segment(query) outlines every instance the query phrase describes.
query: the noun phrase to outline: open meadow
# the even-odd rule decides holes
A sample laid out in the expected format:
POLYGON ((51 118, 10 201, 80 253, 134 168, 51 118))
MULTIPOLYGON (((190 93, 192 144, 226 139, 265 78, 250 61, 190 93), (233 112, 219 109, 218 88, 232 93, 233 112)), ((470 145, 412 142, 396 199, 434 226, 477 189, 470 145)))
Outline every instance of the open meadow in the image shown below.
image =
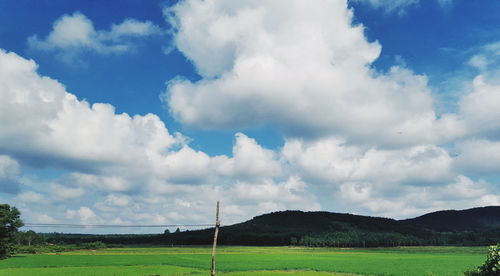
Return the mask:
MULTIPOLYGON (((487 250, 485 247, 412 247, 360 249, 306 248, 296 247, 219 247, 217 253, 217 274, 231 276, 250 275, 406 275, 410 276, 435 275, 463 275, 464 270, 478 266, 484 261, 487 250)), ((17 276, 26 275, 49 276, 117 275, 121 276, 138 275, 209 275, 211 256, 211 247, 192 247, 186 248, 174 247, 172 248, 116 248, 97 250, 84 250, 53 254, 20 255, 0 261, 0 275, 17 276)))

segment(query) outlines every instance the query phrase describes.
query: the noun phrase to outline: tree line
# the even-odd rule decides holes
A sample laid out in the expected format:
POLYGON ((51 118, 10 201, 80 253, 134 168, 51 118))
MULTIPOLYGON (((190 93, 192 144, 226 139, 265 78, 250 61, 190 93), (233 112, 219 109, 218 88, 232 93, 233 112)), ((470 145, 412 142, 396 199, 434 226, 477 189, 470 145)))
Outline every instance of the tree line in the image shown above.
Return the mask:
MULTIPOLYGON (((262 215, 243 223, 222 227, 220 230, 218 244, 223 245, 333 247, 383 247, 437 245, 488 245, 500 243, 500 224, 495 222, 490 225, 481 225, 481 227, 464 227, 462 222, 461 227, 457 229, 435 230, 428 227, 424 227, 404 221, 398 221, 391 219, 322 212, 285 211, 262 215)), ((19 217, 21 213, 15 208, 5 204, 0 204, 0 258, 4 258, 12 254, 16 246, 56 245, 73 245, 85 248, 124 245, 154 245, 171 246, 194 245, 208 245, 212 243, 214 228, 190 231, 182 231, 178 229, 172 233, 167 229, 161 234, 107 234, 103 235, 83 234, 51 233, 36 233, 32 230, 24 231, 17 231, 23 224, 19 217)))

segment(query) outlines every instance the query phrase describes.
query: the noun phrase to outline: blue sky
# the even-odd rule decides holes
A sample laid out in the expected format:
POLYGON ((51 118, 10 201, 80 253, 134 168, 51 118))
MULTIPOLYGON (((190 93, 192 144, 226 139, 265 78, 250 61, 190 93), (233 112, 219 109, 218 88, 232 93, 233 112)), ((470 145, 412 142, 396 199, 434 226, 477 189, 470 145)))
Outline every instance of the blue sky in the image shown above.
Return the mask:
POLYGON ((322 210, 404 218, 435 210, 500 204, 500 112, 500 38, 499 1, 489 0, 480 2, 460 0, 393 0, 319 1, 312 4, 305 1, 121 1, 119 5, 109 1, 6 1, 0 2, 0 126, 0 200, 19 207, 26 222, 156 224, 205 223, 215 200, 222 200, 225 222, 237 222, 265 212, 289 209, 322 210))

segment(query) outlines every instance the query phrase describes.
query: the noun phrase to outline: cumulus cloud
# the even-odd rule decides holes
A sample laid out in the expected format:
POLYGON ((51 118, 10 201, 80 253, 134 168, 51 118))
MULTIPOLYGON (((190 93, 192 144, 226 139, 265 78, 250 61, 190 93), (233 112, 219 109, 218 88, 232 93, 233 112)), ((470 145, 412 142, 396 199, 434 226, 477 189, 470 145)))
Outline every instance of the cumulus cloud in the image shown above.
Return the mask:
POLYGON ((94 212, 93 210, 85 206, 81 206, 78 210, 68 210, 66 214, 68 218, 72 219, 73 218, 77 218, 79 222, 84 223, 91 223, 98 222, 102 221, 94 212))
POLYGON ((300 170, 309 179, 333 184, 346 182, 361 183, 375 183, 390 188, 404 184, 427 185, 438 182, 442 182, 452 178, 452 159, 446 150, 433 145, 421 145, 403 149, 385 150, 373 148, 364 149, 359 147, 346 145, 343 141, 332 138, 306 143, 296 140, 287 141, 282 152, 283 160, 300 170))
MULTIPOLYGON (((293 139, 287 141, 281 152, 281 160, 288 170, 300 175, 305 182, 314 184, 321 192, 323 196, 328 195, 337 202, 337 207, 343 209, 362 214, 374 214, 392 217, 403 217, 414 216, 430 211, 448 208, 463 208, 463 206, 481 206, 497 200, 498 187, 493 183, 488 183, 482 180, 474 181, 463 174, 464 170, 459 169, 455 163, 459 162, 444 149, 435 145, 421 145, 400 149, 388 149, 364 148, 353 145, 347 145, 344 141, 333 138, 328 138, 310 142, 293 139)), ((498 166, 492 165, 490 169, 498 171, 498 166)))
POLYGON ((468 127, 468 132, 471 134, 484 136, 494 140, 500 140, 500 85, 488 83, 481 74, 474 79, 472 92, 464 96, 459 103, 459 112, 468 127))
POLYGON ((325 135, 336 135, 360 142, 372 142, 380 144, 405 145, 420 142, 439 142, 463 134, 456 118, 450 113, 438 119, 433 109, 433 99, 425 76, 416 75, 406 68, 394 67, 387 73, 374 72, 369 65, 379 56, 381 47, 377 42, 370 42, 365 38, 362 25, 352 25, 353 14, 345 1, 318 1, 313 5, 300 1, 290 1, 285 5, 271 4, 266 1, 242 1, 239 6, 230 1, 200 1, 194 0, 182 2, 168 10, 177 29, 175 40, 178 49, 193 62, 203 79, 195 82, 179 78, 171 80, 163 97, 174 116, 184 124, 206 129, 238 129, 269 124, 276 126, 289 136, 314 137, 325 135))
POLYGON ((500 161, 498 157, 500 150, 499 146, 500 138, 500 85, 497 80, 498 73, 498 67, 500 60, 500 43, 490 43, 476 49, 477 53, 469 60, 469 64, 474 66, 481 72, 471 82, 466 93, 462 96, 458 102, 458 115, 463 123, 467 134, 465 139, 456 141, 455 148, 457 155, 455 162, 456 169, 476 175, 497 176, 500 174, 500 161))
POLYGON ((498 205, 500 198, 498 195, 498 190, 494 185, 481 181, 474 181, 463 175, 457 175, 454 179, 449 182, 439 183, 439 185, 427 186, 398 185, 397 195, 389 193, 371 183, 346 183, 342 185, 340 190, 335 196, 341 203, 342 208, 351 212, 362 214, 370 213, 395 218, 404 218, 411 217, 438 210, 451 209, 460 209, 491 205, 498 205))
POLYGON ((132 117, 126 114, 115 114, 114 107, 108 104, 95 103, 91 105, 87 102, 78 100, 74 95, 66 92, 64 86, 52 79, 38 75, 36 71, 37 67, 35 63, 24 59, 13 53, 7 53, 2 50, 0 54, 0 85, 2 89, 0 107, 1 130, 0 135, 0 150, 16 158, 36 166, 50 166, 65 167, 83 171, 95 171, 106 166, 118 165, 133 160, 138 168, 155 154, 160 154, 176 143, 176 138, 169 133, 164 124, 156 115, 150 114, 142 116, 137 115, 132 117))
POLYGON ((49 211, 46 215, 57 221, 70 220, 74 222, 97 223, 113 221, 128 222, 190 222, 204 221, 211 206, 216 200, 222 200, 228 207, 227 221, 235 222, 272 209, 307 208, 320 208, 313 195, 304 188, 308 185, 297 178, 283 175, 278 153, 264 148, 253 139, 241 133, 236 134, 232 156, 210 156, 203 152, 194 150, 185 143, 189 140, 180 134, 170 134, 163 122, 153 114, 130 116, 126 114, 116 114, 112 105, 99 103, 89 104, 66 91, 64 86, 55 80, 38 74, 35 62, 1 50, 0 55, 0 179, 17 179, 20 175, 20 165, 43 168, 52 167, 66 172, 54 179, 43 180, 27 175, 22 177, 27 181, 26 189, 13 198, 28 218, 44 215, 41 210, 49 211), (131 207, 130 211, 117 215, 124 206, 131 207), (34 205, 40 206, 35 213, 34 205), (67 216, 52 216, 56 213, 67 216))
POLYGON ((135 46, 135 39, 155 35, 161 34, 160 28, 149 21, 141 21, 130 18, 125 19, 121 24, 112 24, 109 30, 96 30, 91 20, 78 11, 72 14, 65 14, 54 22, 51 32, 45 38, 41 39, 34 35, 28 38, 28 44, 30 48, 45 51, 56 51, 63 60, 67 62, 73 62, 79 53, 84 51, 93 52, 103 55, 112 54, 120 54, 134 50, 135 46))
MULTIPOLYGON (((469 178, 466 174, 472 170, 473 164, 469 163, 470 171, 462 169, 466 165, 463 161, 471 151, 467 147, 475 136, 496 137, 498 119, 496 115, 496 86, 484 82, 481 76, 474 81, 473 91, 461 99, 458 113, 436 114, 433 95, 425 76, 416 74, 403 66, 394 66, 386 72, 375 71, 371 66, 380 54, 381 46, 377 41, 369 42, 364 35, 362 25, 352 25, 353 14, 345 1, 320 1, 311 6, 299 1, 292 1, 283 6, 262 1, 242 1, 236 5, 229 1, 201 1, 193 0, 180 3, 164 11, 176 30, 175 41, 177 48, 192 61, 202 78, 196 81, 177 78, 169 82, 163 98, 174 116, 184 124, 206 129, 239 129, 270 124, 282 131, 286 138, 286 144, 277 153, 283 176, 297 175, 312 190, 321 191, 322 195, 335 198, 338 205, 356 212, 400 216, 417 215, 427 211, 458 206, 467 202, 477 205, 496 201, 497 184, 469 178), (299 12, 306 9, 308 13, 299 12)), ((400 12, 413 5, 418 5, 419 1, 374 1, 368 3, 391 12, 400 12)), ((449 5, 452 1, 438 1, 441 6, 449 5)))
POLYGON ((281 166, 278 160, 275 152, 261 147, 255 140, 241 133, 237 133, 235 145, 233 147, 232 158, 219 158, 218 169, 222 174, 238 180, 257 179, 263 179, 277 177, 281 176, 281 166))
MULTIPOLYGON (((407 217, 441 209, 464 208, 499 203, 498 183, 477 177, 478 173, 498 174, 498 129, 497 98, 498 86, 480 76, 475 80, 471 91, 461 99, 457 113, 436 115, 433 106, 433 96, 426 78, 398 65, 385 72, 377 72, 370 67, 380 53, 381 47, 378 42, 368 42, 363 33, 363 26, 352 24, 352 12, 344 1, 318 1, 304 13, 304 1, 271 2, 267 1, 182 1, 166 11, 176 28, 175 44, 197 67, 201 80, 194 82, 180 78, 170 81, 163 97, 173 114, 184 124, 209 129, 237 128, 231 155, 212 156, 189 146, 189 138, 169 131, 163 122, 154 114, 139 115, 117 114, 111 104, 89 103, 68 92, 63 84, 37 73, 37 63, 0 49, 0 179, 23 180, 10 199, 32 222, 43 218, 50 222, 137 224, 204 223, 212 216, 215 200, 221 200, 223 205, 222 222, 226 224, 238 222, 264 212, 289 209, 337 211, 396 217, 407 217), (243 133, 245 127, 271 124, 285 135, 285 144, 271 151, 243 133), (22 166, 57 168, 61 175, 48 180, 21 174, 22 166)), ((78 15, 74 23, 82 28, 81 34, 66 41, 62 26, 52 40, 66 47, 95 47, 96 41, 107 47, 147 28, 132 22, 111 26, 104 41, 95 40, 102 32, 85 23, 84 15, 78 15)))

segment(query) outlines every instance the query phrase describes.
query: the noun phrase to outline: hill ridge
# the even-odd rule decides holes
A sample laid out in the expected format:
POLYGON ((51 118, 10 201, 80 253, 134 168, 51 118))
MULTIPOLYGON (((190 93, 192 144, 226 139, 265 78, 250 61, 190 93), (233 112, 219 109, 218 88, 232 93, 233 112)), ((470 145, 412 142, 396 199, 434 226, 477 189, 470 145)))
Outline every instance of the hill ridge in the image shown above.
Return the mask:
MULTIPOLYGON (((500 206, 487 206, 460 210, 445 210, 433 212, 409 219, 398 220, 389 218, 320 211, 312 211, 290 210, 273 212, 256 216, 249 220, 220 228, 218 245, 251 245, 274 246, 294 245, 318 247, 370 247, 393 246, 438 245, 488 245, 500 243, 500 206)), ((107 243, 136 244, 140 240, 161 244, 176 245, 209 245, 213 242, 214 228, 199 230, 192 230, 140 237, 130 237, 106 235, 90 235, 78 237, 59 235, 52 235, 55 241, 73 243, 77 241, 83 242, 100 241, 107 243)))

